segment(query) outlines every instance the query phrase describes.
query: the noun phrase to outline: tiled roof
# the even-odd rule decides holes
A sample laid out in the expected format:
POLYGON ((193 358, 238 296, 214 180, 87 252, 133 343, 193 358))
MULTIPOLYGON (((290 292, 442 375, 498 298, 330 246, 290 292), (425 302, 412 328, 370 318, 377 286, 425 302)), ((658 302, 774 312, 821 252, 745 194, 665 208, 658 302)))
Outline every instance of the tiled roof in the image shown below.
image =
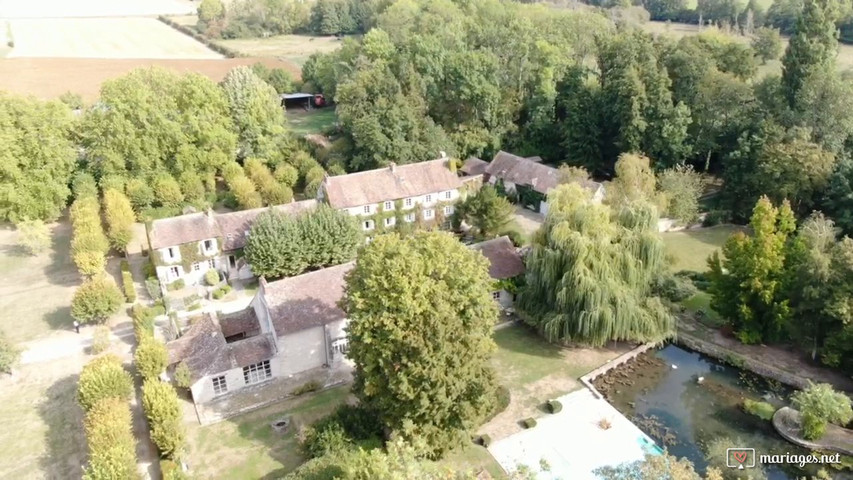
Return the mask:
POLYGON ((225 213, 202 212, 155 220, 151 223, 150 236, 152 249, 158 249, 223 236, 224 242, 223 250, 231 250, 242 248, 245 244, 245 232, 249 230, 254 219, 261 213, 271 208, 289 214, 296 214, 312 209, 316 207, 316 200, 307 200, 269 207, 225 213))
POLYGON ((483 174, 490 163, 476 157, 469 157, 464 163, 460 169, 461 172, 468 176, 474 176, 483 174))
POLYGON ((224 239, 224 245, 223 250, 233 250, 245 247, 246 239, 245 232, 250 230, 252 224, 258 215, 270 209, 270 208, 282 213, 291 215, 295 215, 315 208, 317 204, 316 200, 312 199, 302 201, 262 208, 227 213, 215 215, 217 223, 219 224, 220 234, 224 239))
POLYGON ((315 326, 322 325, 345 319, 346 315, 338 305, 344 294, 345 276, 354 266, 354 262, 343 264, 264 284, 264 298, 269 308, 276 334, 280 336, 315 326))
POLYGON ((275 353, 274 342, 270 334, 260 335, 244 339, 231 343, 227 343, 214 314, 205 313, 182 337, 167 344, 170 365, 180 362, 184 362, 190 370, 192 379, 196 381, 206 376, 215 375, 236 368, 241 368, 271 358, 275 353))
POLYGON ((535 190, 544 194, 559 184, 560 175, 558 170, 543 164, 502 151, 499 151, 486 169, 486 173, 490 175, 512 183, 531 186, 535 190))
POLYGON ((516 248, 507 236, 503 236, 495 239, 471 245, 472 249, 478 250, 490 261, 489 274, 493 279, 505 279, 515 277, 525 272, 525 266, 521 256, 516 248))
POLYGON ((461 188, 461 181, 448 167, 446 158, 430 161, 398 166, 394 166, 368 171, 329 177, 324 180, 323 186, 328 203, 335 208, 346 208, 418 196, 431 193, 461 188))
POLYGON ((251 305, 250 307, 236 312, 225 314, 218 314, 220 329, 225 337, 230 337, 241 333, 256 332, 260 331, 260 325, 254 309, 251 305))
MULTIPOLYGON (((560 183, 560 175, 559 170, 541 163, 541 157, 523 158, 500 150, 486 169, 487 174, 517 184, 531 186, 535 191, 546 194, 560 183)), ((595 192, 602 188, 602 184, 589 180, 580 181, 581 186, 595 192)))

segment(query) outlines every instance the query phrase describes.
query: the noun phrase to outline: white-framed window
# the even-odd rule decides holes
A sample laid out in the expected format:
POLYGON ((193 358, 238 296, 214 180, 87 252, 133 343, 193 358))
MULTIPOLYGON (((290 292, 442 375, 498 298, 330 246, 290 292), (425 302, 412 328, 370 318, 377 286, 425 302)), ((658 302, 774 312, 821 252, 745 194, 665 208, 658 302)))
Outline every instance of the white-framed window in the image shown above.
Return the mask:
POLYGON ((173 266, 169 268, 169 275, 174 279, 180 278, 181 274, 181 271, 178 266, 173 266))
POLYGON ((201 270, 201 264, 200 262, 196 262, 192 264, 193 271, 197 272, 201 270))
POLYGON ((445 215, 449 215, 453 214, 453 207, 449 205, 448 205, 444 207, 444 213, 445 215))
POLYGON ((363 223, 363 229, 366 230, 370 230, 374 229, 374 224, 373 220, 365 220, 363 223))
POLYGON ((243 372, 245 383, 248 385, 259 383, 268 379, 271 378, 271 369, 269 359, 258 363, 244 367, 243 368, 243 372))
POLYGON ((207 262, 208 268, 211 269, 212 269, 216 268, 214 259, 208 259, 207 262))
POLYGON ((408 222, 413 222, 415 219, 415 215, 412 213, 410 213, 405 215, 405 221, 408 222))
POLYGON ((384 210, 388 211, 393 209, 393 202, 389 201, 385 201, 387 202, 384 202, 384 210))
POLYGON ((412 207, 413 203, 413 199, 412 198, 408 198, 406 199, 405 200, 405 207, 412 207))
POLYGON ((365 205, 363 208, 363 213, 368 214, 372 213, 371 212, 371 210, 370 205, 365 205))
POLYGON ((434 210, 432 209, 424 209, 423 211, 424 217, 425 219, 429 219, 433 218, 434 212, 434 210))
POLYGON ((500 298, 500 291, 495 291, 493 292, 492 293, 492 298, 495 300, 499 300, 500 298))
POLYGON ((203 247, 205 251, 205 252, 209 252, 213 250, 214 248, 213 240, 208 239, 203 241, 203 247))
POLYGON ((433 195, 429 194, 425 196, 425 203, 431 203, 432 201, 432 196, 433 195))
POLYGON ((447 199, 451 199, 452 197, 452 191, 447 191, 445 192, 444 193, 444 198, 447 199))
POLYGON ((384 219, 384 224, 387 228, 388 227, 395 225, 395 221, 396 221, 395 217, 388 217, 384 219))
POLYGON ((225 375, 216 377, 212 379, 214 394, 216 396, 224 394, 228 392, 228 388, 225 375))

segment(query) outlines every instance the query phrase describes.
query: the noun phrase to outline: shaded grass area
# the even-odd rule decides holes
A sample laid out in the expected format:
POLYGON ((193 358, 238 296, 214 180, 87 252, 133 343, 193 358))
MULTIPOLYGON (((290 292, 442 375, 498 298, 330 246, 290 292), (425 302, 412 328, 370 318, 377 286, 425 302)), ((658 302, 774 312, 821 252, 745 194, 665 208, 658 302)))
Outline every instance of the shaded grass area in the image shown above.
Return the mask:
POLYGON ((0 278, 0 327, 11 342, 18 343, 36 339, 54 330, 71 327, 70 304, 74 290, 81 280, 70 256, 70 225, 65 221, 51 226, 51 247, 45 252, 33 257, 17 245, 17 232, 10 227, 0 228, 0 271, 4 273, 0 278))
POLYGON ((291 110, 286 112, 286 117, 290 130, 295 134, 299 136, 303 136, 307 134, 317 134, 321 133, 328 127, 334 125, 337 120, 335 108, 331 107, 319 108, 307 111, 301 110, 291 110))
POLYGON ((585 372, 582 367, 575 365, 570 365, 562 361, 563 357, 560 347, 548 343, 534 332, 523 326, 512 326, 495 332, 494 339, 498 346, 498 351, 494 354, 493 362, 501 383, 512 391, 518 389, 527 384, 532 383, 551 374, 567 373, 580 378, 585 372))
POLYGON ((315 395, 298 397, 209 426, 190 425, 187 429, 189 457, 193 463, 190 467, 195 478, 278 478, 294 470, 307 459, 300 452, 297 437, 300 427, 308 425, 331 412, 346 401, 349 395, 349 386, 342 386, 323 391, 315 395), (291 426, 282 435, 273 430, 270 424, 284 416, 290 415, 292 421, 291 426))
POLYGON ((77 375, 69 375, 58 380, 20 377, 16 379, 7 377, 0 379, 0 443, 5 448, 0 448, 0 478, 19 479, 53 478, 58 479, 79 479, 82 475, 81 466, 86 462, 86 444, 82 426, 83 414, 76 401, 77 375))
POLYGON ((249 56, 258 56, 267 57, 271 56, 283 58, 296 64, 301 67, 313 53, 325 53, 333 51, 340 47, 342 43, 342 39, 331 36, 284 35, 278 35, 265 38, 255 38, 239 39, 217 40, 218 43, 249 56))
POLYGON ((707 326, 713 328, 719 328, 726 324, 724 319, 714 310, 710 307, 711 295, 706 292, 700 292, 680 302, 686 310, 694 314, 698 321, 707 326))
POLYGON ((743 231, 743 227, 731 225, 720 225, 715 227, 669 232, 663 232, 662 237, 666 247, 667 254, 672 258, 673 262, 670 268, 674 271, 688 270, 702 272, 707 271, 707 258, 715 251, 721 248, 730 235, 737 231, 743 231))

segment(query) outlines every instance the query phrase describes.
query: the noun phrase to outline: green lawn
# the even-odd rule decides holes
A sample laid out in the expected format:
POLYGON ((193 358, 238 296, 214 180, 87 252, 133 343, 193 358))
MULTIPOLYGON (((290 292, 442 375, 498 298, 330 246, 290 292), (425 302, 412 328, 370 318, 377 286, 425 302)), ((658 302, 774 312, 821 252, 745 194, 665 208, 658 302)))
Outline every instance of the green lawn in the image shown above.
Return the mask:
POLYGON ((715 251, 720 248, 731 234, 743 228, 731 225, 720 225, 714 227, 670 232, 666 232, 662 234, 668 255, 672 256, 673 262, 671 266, 672 271, 690 270, 701 272, 707 270, 707 258, 715 251))
POLYGON ((325 128, 335 124, 337 119, 334 107, 326 107, 310 110, 311 111, 293 110, 286 112, 286 118, 291 130, 298 136, 303 136, 307 134, 311 134, 322 133, 325 128))
POLYGON ((698 317, 700 322, 711 328, 719 328, 725 324, 724 320, 716 311, 711 308, 710 303, 712 297, 710 293, 704 292, 700 292, 680 302, 688 311, 692 313, 703 312, 702 316, 698 317))
POLYGON ((327 53, 338 49, 342 43, 342 39, 331 36, 282 35, 263 38, 231 39, 216 42, 251 57, 275 57, 290 61, 301 67, 313 53, 327 53))

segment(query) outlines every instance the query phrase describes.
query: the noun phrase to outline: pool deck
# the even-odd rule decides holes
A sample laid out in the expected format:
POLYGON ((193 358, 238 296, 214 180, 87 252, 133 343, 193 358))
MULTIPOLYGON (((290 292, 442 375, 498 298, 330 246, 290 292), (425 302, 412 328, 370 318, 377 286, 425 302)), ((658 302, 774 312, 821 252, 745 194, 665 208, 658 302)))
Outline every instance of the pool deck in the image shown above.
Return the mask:
POLYGON ((592 391, 585 389, 558 398, 563 407, 559 413, 538 417, 536 426, 495 442, 488 449, 505 471, 510 472, 517 470, 519 466, 526 465, 541 480, 582 480, 599 478, 593 473, 597 468, 642 460, 646 453, 659 453, 660 450, 650 438, 605 400, 596 397, 592 391), (604 418, 612 424, 606 431, 598 424, 604 418))

